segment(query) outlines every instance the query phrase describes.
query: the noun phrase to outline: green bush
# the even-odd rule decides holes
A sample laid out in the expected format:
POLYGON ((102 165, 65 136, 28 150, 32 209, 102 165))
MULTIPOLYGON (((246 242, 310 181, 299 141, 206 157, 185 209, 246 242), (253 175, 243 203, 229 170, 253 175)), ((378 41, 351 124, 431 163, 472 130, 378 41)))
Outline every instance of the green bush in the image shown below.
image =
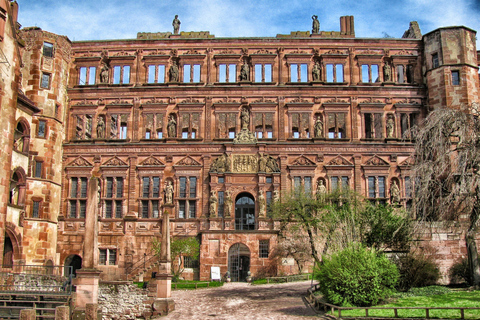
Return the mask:
MULTIPOLYGON (((452 284, 456 284, 464 282, 468 284, 468 285, 472 285, 473 284, 473 280, 468 266, 468 260, 467 258, 463 258, 458 262, 453 265, 449 270, 449 275, 450 281, 452 284)), ((480 257, 479 259, 478 258, 480 264, 480 257)))
POLYGON ((328 302, 336 305, 345 306, 351 305, 360 306, 368 306, 375 305, 389 296, 394 292, 394 287, 397 282, 399 275, 396 266, 382 254, 372 249, 367 248, 359 244, 353 244, 348 247, 336 253, 329 257, 324 257, 322 266, 315 271, 315 277, 319 282, 321 291, 324 297, 328 302))
POLYGON ((397 287, 398 290, 403 291, 407 291, 413 287, 424 287, 436 284, 440 276, 439 268, 435 262, 427 257, 410 253, 398 258, 396 262, 400 275, 399 281, 397 287))

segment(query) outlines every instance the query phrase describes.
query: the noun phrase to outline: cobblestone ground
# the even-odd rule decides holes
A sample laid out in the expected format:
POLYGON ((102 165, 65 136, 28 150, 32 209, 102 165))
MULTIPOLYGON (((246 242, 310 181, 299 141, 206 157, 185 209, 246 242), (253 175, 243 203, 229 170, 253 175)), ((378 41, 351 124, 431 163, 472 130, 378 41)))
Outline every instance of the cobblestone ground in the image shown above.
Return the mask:
POLYGON ((176 305, 176 310, 162 319, 173 319, 177 320, 184 319, 213 319, 217 320, 244 319, 301 319, 314 318, 315 314, 311 309, 305 306, 301 298, 310 286, 311 281, 305 281, 282 284, 264 285, 259 285, 253 286, 246 283, 230 283, 226 284, 222 287, 216 288, 192 290, 176 290, 172 292, 172 297, 175 301, 176 305))

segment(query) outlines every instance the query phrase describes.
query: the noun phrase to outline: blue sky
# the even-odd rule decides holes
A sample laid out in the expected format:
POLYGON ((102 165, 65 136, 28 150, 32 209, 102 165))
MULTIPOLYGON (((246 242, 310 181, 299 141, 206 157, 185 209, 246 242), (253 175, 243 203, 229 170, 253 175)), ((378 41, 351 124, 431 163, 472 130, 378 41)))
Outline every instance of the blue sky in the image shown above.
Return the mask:
POLYGON ((164 32, 173 30, 171 24, 176 13, 181 21, 181 31, 208 31, 217 37, 274 37, 278 34, 288 34, 292 31, 311 31, 311 15, 318 15, 321 31, 339 31, 339 18, 343 15, 354 15, 356 38, 379 38, 387 34, 393 37, 401 37, 411 21, 418 21, 423 34, 440 27, 458 25, 463 25, 480 31, 480 0, 372 0, 368 1, 340 0, 335 1, 301 0, 291 1, 277 0, 174 0, 16 0, 19 4, 19 21, 23 27, 37 26, 47 31, 68 36, 71 41, 113 39, 127 39, 136 38, 137 32, 164 32))

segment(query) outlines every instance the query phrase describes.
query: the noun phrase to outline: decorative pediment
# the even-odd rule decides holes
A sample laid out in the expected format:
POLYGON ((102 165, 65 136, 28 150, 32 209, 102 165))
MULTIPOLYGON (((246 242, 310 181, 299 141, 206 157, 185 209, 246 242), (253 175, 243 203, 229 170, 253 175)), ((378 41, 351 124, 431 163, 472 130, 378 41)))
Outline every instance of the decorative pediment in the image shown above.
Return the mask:
POLYGON ((353 163, 349 161, 343 157, 339 155, 330 161, 327 165, 334 166, 353 166, 353 163))
POLYGON ((152 99, 145 102, 144 104, 166 104, 168 103, 163 100, 155 97, 152 98, 152 99))
POLYGON ((127 166, 128 166, 127 164, 116 156, 114 156, 102 164, 102 166, 116 167, 127 166))
POLYGON ((364 165, 375 166, 389 166, 389 163, 384 160, 376 155, 370 158, 370 159, 366 161, 364 165))
POLYGON ((202 165, 200 163, 189 156, 187 156, 176 163, 176 166, 198 166, 202 165))
POLYGON ((142 166, 164 166, 165 164, 161 162, 161 161, 156 158, 152 156, 150 156, 142 162, 139 164, 142 166))
POLYGON ((92 167, 92 164, 83 158, 84 157, 79 156, 79 157, 75 159, 71 162, 67 165, 69 166, 76 167, 92 167))
POLYGON ((194 97, 189 97, 179 103, 182 104, 201 104, 204 103, 200 101, 200 100, 192 98, 194 97))
POLYGON ((315 162, 314 162, 306 157, 304 156, 300 156, 292 162, 292 165, 295 166, 316 166, 315 162))
POLYGON ((407 158, 398 165, 400 166, 413 166, 415 164, 415 160, 413 156, 410 156, 407 158))

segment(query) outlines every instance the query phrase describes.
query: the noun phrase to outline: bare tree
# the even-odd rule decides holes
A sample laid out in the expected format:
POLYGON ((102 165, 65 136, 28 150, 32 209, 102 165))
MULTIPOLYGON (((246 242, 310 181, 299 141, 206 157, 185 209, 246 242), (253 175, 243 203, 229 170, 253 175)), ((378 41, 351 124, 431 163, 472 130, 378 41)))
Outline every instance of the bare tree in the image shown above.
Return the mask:
POLYGON ((480 273, 478 261, 478 253, 475 241, 480 214, 480 118, 474 107, 467 110, 455 110, 447 108, 443 108, 432 111, 424 122, 421 127, 414 129, 413 136, 416 140, 415 147, 415 164, 413 168, 414 188, 414 207, 417 219, 429 221, 430 220, 457 221, 462 217, 468 216, 468 221, 464 221, 466 236, 465 240, 468 253, 469 268, 471 273, 474 285, 480 286, 480 273))

